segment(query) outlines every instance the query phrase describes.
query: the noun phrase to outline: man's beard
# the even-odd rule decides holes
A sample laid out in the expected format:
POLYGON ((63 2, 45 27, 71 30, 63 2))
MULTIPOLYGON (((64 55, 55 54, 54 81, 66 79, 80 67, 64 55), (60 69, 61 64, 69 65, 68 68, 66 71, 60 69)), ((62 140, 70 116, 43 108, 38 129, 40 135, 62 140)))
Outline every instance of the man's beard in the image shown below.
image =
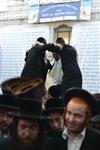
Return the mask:
POLYGON ((31 142, 19 142, 18 145, 18 150, 33 150, 34 148, 34 144, 31 142))
POLYGON ((6 131, 6 129, 7 131, 9 127, 10 126, 5 123, 1 123, 0 126, 0 130, 6 131))
POLYGON ((0 129, 3 135, 4 134, 8 134, 9 130, 9 126, 3 126, 5 127, 1 127, 0 129))

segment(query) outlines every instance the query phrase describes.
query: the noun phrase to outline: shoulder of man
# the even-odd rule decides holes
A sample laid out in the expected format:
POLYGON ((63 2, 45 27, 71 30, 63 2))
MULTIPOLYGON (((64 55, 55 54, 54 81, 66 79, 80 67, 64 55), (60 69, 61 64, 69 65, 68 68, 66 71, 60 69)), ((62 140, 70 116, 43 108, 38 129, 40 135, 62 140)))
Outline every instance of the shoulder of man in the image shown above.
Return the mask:
POLYGON ((93 143, 97 144, 95 143, 99 144, 100 147, 100 131, 93 128, 89 128, 91 129, 87 129, 86 132, 86 136, 84 137, 88 138, 86 139, 92 142, 93 140, 93 143))
POLYGON ((10 140, 7 138, 8 139, 1 137, 0 138, 0 150, 11 150, 9 148, 10 140))

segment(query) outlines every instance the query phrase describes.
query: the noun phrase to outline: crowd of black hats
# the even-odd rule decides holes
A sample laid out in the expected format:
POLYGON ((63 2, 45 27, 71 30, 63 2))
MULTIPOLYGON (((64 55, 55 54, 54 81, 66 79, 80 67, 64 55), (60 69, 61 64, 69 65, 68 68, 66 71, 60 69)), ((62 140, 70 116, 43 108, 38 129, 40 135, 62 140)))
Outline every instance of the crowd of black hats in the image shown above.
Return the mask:
POLYGON ((10 115, 14 116, 18 118, 34 119, 44 119, 41 112, 42 104, 39 100, 35 99, 34 100, 29 98, 22 98, 18 97, 5 94, 1 95, 0 96, 0 110, 9 112, 10 114, 10 115))
MULTIPOLYGON (((21 79, 15 78, 15 81, 14 79, 10 80, 10 84, 9 81, 5 82, 7 87, 5 87, 5 84, 2 84, 2 89, 3 93, 4 94, 0 95, 0 109, 6 111, 8 111, 14 115, 14 116, 19 117, 34 119, 44 119, 43 115, 42 114, 42 103, 40 99, 33 96, 34 97, 30 97, 26 96, 26 93, 29 93, 30 93, 31 90, 31 96, 33 94, 34 96, 34 92, 33 89, 40 85, 41 84, 42 84, 40 80, 37 80, 33 82, 35 83, 29 82, 30 81, 24 79, 23 81, 27 83, 28 84, 25 84, 24 88, 22 88, 23 84, 21 79), (18 95, 19 90, 20 92, 20 94, 19 95, 23 95, 25 96, 18 96, 18 95), (33 85, 35 86, 33 88, 32 84, 33 85), (27 92, 25 93, 24 94, 25 90, 27 92), (18 92, 17 90, 18 88, 18 92), (17 94, 15 94, 16 92, 17 94), (14 86, 11 86, 12 85, 14 86)), ((51 86, 53 87, 49 89, 49 92, 53 93, 54 97, 56 94, 56 90, 57 92, 57 96, 59 97, 52 98, 47 100, 45 107, 45 109, 43 112, 43 114, 47 114, 51 111, 58 111, 56 110, 63 112, 64 108, 64 104, 65 106, 69 101, 71 98, 76 97, 82 97, 91 107, 92 111, 92 115, 95 116, 91 121, 94 122, 100 122, 100 101, 99 101, 97 106, 97 102, 95 96, 94 96, 87 91, 83 89, 79 88, 71 88, 67 90, 65 95, 63 99, 59 98, 60 88, 60 87, 51 86), (97 116, 94 115, 98 114, 97 115, 97 116)))

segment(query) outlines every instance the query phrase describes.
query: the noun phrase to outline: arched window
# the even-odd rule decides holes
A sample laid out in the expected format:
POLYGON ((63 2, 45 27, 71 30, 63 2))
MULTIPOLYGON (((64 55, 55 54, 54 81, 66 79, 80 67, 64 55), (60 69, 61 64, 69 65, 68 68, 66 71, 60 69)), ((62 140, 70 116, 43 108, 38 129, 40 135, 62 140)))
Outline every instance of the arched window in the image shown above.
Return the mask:
POLYGON ((55 40, 59 37, 65 38, 63 39, 65 40, 67 44, 71 44, 71 34, 72 28, 64 24, 57 26, 54 30, 54 38, 55 40))

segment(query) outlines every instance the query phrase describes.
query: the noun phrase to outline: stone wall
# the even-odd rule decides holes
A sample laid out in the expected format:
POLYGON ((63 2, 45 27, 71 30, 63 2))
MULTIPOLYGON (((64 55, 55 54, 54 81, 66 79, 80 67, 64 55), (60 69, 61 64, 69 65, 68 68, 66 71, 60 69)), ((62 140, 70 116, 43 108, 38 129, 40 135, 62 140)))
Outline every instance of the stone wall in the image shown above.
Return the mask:
MULTIPOLYGON (((6 11, 0 12, 0 20, 5 26, 6 22, 8 24, 12 23, 11 24, 15 23, 13 24, 23 24, 27 23, 28 15, 29 12, 28 11, 29 8, 28 1, 14 1, 14 0, 12 1, 8 0, 7 9, 6 11)), ((92 13, 91 20, 100 20, 100 0, 92 0, 92 13)))
POLYGON ((21 1, 8 1, 7 5, 7 9, 4 11, 0 12, 0 21, 5 22, 6 22, 6 21, 10 23, 11 20, 11 22, 16 20, 17 22, 17 20, 22 21, 23 20, 27 20, 28 16, 28 6, 29 8, 28 3, 21 1))

